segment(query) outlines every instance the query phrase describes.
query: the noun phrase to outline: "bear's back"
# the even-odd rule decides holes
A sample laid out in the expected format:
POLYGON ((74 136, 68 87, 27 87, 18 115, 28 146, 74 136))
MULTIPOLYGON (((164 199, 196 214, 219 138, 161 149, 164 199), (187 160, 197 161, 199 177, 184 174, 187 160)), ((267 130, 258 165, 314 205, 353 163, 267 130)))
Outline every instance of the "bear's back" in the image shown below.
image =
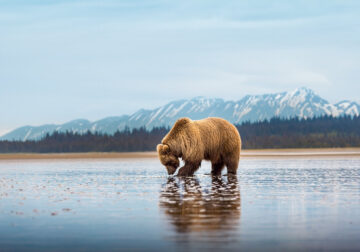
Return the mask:
POLYGON ((235 126, 226 120, 221 118, 214 117, 210 117, 205 119, 194 121, 193 122, 198 127, 202 137, 202 142, 204 143, 205 147, 217 149, 221 146, 222 150, 226 152, 231 151, 238 148, 240 152, 241 144, 241 140, 240 135, 238 131, 235 126))

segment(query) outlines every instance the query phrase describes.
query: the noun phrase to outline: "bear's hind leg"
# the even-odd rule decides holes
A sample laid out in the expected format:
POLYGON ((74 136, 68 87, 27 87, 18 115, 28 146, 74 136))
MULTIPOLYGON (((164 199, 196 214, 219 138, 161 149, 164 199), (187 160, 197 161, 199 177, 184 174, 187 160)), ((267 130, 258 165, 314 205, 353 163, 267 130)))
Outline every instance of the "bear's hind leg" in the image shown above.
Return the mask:
POLYGON ((177 176, 192 176, 195 172, 200 166, 201 163, 193 163, 185 162, 185 165, 179 169, 177 176))
POLYGON ((217 161, 219 162, 214 163, 216 162, 212 163, 212 166, 211 175, 216 176, 222 175, 221 174, 221 172, 224 167, 224 163, 221 161, 217 161))

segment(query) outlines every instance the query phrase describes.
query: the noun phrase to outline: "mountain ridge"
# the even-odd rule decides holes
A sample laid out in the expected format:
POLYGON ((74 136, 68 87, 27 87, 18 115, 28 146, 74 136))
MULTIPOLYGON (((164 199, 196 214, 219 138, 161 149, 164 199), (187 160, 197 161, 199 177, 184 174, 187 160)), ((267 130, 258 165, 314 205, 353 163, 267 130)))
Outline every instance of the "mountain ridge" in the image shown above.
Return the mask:
POLYGON ((92 122, 86 119, 76 119, 59 125, 53 124, 49 124, 38 126, 24 126, 16 129, 0 137, 0 140, 35 140, 40 139, 47 134, 55 131, 62 132, 68 131, 80 133, 85 133, 89 130, 92 132, 99 132, 111 134, 126 127, 133 128, 145 127, 149 129, 162 126, 171 126, 179 117, 189 117, 194 120, 212 116, 224 118, 233 123, 238 124, 247 121, 253 122, 260 121, 274 117, 288 118, 292 117, 309 118, 316 116, 329 115, 337 117, 343 115, 359 115, 360 109, 360 105, 353 101, 345 100, 332 104, 318 95, 312 90, 305 87, 301 87, 291 91, 268 94, 254 95, 246 95, 238 101, 229 101, 219 98, 207 98, 202 96, 198 96, 190 99, 182 99, 173 101, 154 109, 141 109, 130 115, 114 116, 108 117, 92 122))

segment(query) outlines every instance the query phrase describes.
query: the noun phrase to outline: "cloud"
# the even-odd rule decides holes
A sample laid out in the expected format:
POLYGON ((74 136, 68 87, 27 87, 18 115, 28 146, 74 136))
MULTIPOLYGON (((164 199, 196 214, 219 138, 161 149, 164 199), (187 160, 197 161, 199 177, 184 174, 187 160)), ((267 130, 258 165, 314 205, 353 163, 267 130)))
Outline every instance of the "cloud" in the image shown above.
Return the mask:
POLYGON ((8 133, 14 129, 1 129, 0 127, 0 136, 2 136, 8 133))
POLYGON ((151 28, 162 30, 171 30, 175 29, 176 30, 180 29, 187 30, 198 30, 209 29, 213 30, 222 29, 260 29, 269 28, 290 27, 308 24, 315 21, 313 18, 304 19, 306 18, 291 19, 277 20, 262 20, 248 21, 234 20, 215 18, 210 18, 208 19, 194 19, 177 21, 158 23, 151 23, 147 25, 151 28))

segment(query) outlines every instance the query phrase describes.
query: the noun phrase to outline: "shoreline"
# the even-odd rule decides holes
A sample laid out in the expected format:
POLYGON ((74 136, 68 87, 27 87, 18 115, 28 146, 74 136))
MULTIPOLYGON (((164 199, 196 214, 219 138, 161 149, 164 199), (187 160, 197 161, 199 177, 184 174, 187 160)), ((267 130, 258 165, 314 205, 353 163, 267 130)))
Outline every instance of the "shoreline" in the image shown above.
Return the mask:
MULTIPOLYGON (((303 158, 320 157, 360 157, 360 148, 304 148, 300 149, 257 149, 241 150, 241 158, 294 158, 294 157, 298 158, 303 157, 303 158)), ((142 159, 147 158, 157 158, 157 152, 90 152, 88 153, 0 153, 0 160, 29 160, 36 159, 34 160, 49 159, 131 159, 138 158, 142 159)))

